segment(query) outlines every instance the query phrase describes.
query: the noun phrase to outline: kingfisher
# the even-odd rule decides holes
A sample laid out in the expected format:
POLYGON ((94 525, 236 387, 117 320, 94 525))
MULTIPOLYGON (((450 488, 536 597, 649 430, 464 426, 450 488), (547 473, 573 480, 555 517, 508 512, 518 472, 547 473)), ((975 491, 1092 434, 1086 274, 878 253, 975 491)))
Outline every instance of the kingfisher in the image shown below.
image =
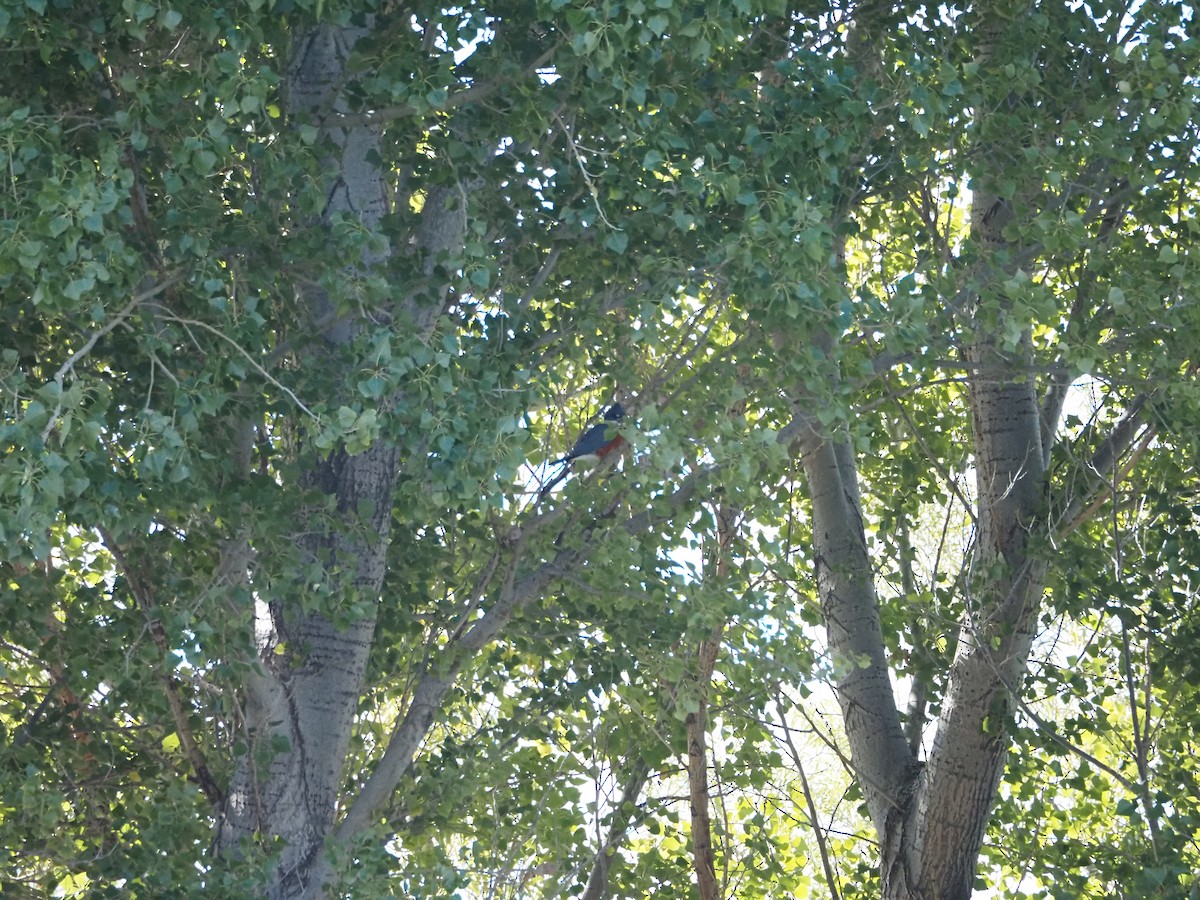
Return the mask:
POLYGON ((619 432, 615 424, 623 418, 625 412, 621 403, 615 403, 605 411, 602 421, 594 425, 582 434, 568 453, 554 464, 565 464, 576 460, 593 465, 603 459, 626 443, 625 439, 619 432))

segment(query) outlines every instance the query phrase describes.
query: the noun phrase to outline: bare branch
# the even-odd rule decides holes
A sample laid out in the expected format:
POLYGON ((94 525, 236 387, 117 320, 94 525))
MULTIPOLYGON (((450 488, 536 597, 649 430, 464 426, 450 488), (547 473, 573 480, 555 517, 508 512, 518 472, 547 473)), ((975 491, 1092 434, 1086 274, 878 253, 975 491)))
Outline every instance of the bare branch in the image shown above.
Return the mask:
POLYGON ((801 785, 808 810, 810 825, 817 843, 827 884, 832 900, 840 900, 837 879, 829 855, 825 831, 821 826, 813 795, 805 773, 801 759, 792 737, 791 729, 786 720, 782 703, 776 697, 776 710, 789 752, 801 781, 801 785))
POLYGON ((634 806, 648 779, 650 768, 648 763, 639 755, 635 753, 619 800, 615 807, 609 830, 602 846, 598 849, 582 900, 601 900, 608 896, 608 878, 616 848, 628 832, 635 817, 626 815, 624 811, 634 806))
POLYGON ((1067 497, 1065 505, 1052 523, 1052 536, 1058 539, 1065 538, 1092 517, 1115 490, 1115 486, 1123 480, 1149 448, 1156 435, 1156 430, 1146 422, 1146 410, 1151 394, 1143 394, 1134 399, 1125 413, 1086 464, 1087 471, 1091 473, 1084 486, 1067 497))
POLYGON ((235 341, 215 327, 202 321, 178 316, 163 307, 155 305, 156 312, 162 319, 186 326, 199 328, 217 337, 231 346, 269 383, 286 394, 299 409, 315 420, 320 418, 302 402, 293 391, 281 383, 262 367, 250 354, 235 341))
MULTIPOLYGON (((495 601, 464 631, 457 630, 454 642, 446 647, 442 660, 435 666, 427 666, 418 679, 407 713, 394 727, 381 760, 349 808, 336 833, 341 840, 348 840, 368 826, 373 812, 384 804, 408 769, 431 724, 445 694, 472 656, 494 639, 519 611, 546 592, 550 585, 579 569, 604 532, 599 523, 609 521, 625 495, 619 494, 583 531, 579 548, 560 548, 551 559, 518 580, 517 573, 529 533, 516 526, 509 535, 508 559, 495 601)), ((623 521, 616 527, 631 535, 650 532, 664 521, 674 520, 723 469, 715 464, 692 471, 667 500, 623 521)), ((784 445, 792 445, 807 427, 806 422, 798 419, 780 431, 777 440, 784 445)), ((531 522, 539 531, 557 516, 557 509, 553 515, 532 517, 531 522)), ((487 579, 476 584, 475 591, 484 593, 500 567, 496 565, 487 579)))
MULTIPOLYGON (((52 380, 58 387, 60 396, 65 376, 74 369, 76 364, 90 353, 98 341, 118 327, 140 304, 164 291, 182 278, 182 273, 177 272, 150 288, 137 294, 103 326, 92 333, 84 344, 66 360, 55 374, 52 380)), ((57 405, 41 435, 44 443, 59 419, 62 409, 61 400, 57 405)))
POLYGON ((1057 732, 1053 725, 1036 713, 1017 691, 1011 693, 1024 713, 1029 716, 1039 730, 1055 743, 1109 775, 1131 793, 1136 795, 1140 794, 1138 786, 1119 772, 1101 761, 1091 754, 1071 742, 1057 732))
MULTIPOLYGON (((169 673, 159 677, 170 708, 178 737, 194 773, 195 780, 207 799, 215 808, 223 802, 223 795, 191 728, 177 679, 169 673)), ((165 630, 158 619, 154 602, 149 589, 139 572, 133 569, 112 534, 101 525, 99 531, 105 545, 127 582, 138 606, 146 617, 150 633, 159 652, 165 656, 170 656, 171 650, 165 630)))

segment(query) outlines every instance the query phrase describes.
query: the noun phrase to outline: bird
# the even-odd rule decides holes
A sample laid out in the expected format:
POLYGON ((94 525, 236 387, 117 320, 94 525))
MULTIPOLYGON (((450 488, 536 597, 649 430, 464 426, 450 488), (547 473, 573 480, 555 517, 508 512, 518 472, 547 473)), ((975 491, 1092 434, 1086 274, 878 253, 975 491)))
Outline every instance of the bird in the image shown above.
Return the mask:
POLYGON ((553 488, 565 479, 572 469, 571 463, 579 461, 587 465, 594 465, 622 447, 627 442, 617 429, 616 423, 624 418, 625 411, 620 403, 615 403, 605 411, 601 421, 589 428, 580 436, 567 454, 551 464, 561 467, 555 476, 545 483, 540 489, 535 503, 539 504, 553 488))
POLYGON ((591 427, 579 437, 569 452, 554 464, 563 464, 578 461, 589 464, 595 464, 619 448, 627 442, 617 429, 616 423, 623 419, 625 411, 621 403, 615 403, 605 411, 602 420, 591 427))

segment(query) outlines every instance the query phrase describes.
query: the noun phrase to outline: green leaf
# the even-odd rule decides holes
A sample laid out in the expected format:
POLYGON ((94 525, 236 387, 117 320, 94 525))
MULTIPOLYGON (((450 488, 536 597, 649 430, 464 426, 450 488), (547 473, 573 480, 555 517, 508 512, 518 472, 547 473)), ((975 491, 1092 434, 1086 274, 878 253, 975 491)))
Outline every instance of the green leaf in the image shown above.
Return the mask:
POLYGON ((205 175, 209 174, 215 166, 217 158, 215 153, 207 149, 200 149, 193 154, 192 161, 193 168, 198 174, 205 175))
POLYGON ((623 231, 612 231, 606 238, 604 243, 607 248, 617 254, 623 254, 625 253, 629 243, 628 235, 623 231))
POLYGON ((479 266, 471 270, 469 277, 470 282, 477 287, 485 289, 489 287, 491 282, 491 272, 489 268, 484 266, 479 266))

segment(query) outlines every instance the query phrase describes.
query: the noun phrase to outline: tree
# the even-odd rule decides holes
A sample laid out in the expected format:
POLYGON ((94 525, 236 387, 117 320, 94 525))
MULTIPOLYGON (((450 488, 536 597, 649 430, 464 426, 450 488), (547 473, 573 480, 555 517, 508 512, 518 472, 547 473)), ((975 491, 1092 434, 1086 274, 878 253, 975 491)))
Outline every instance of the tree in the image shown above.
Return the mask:
POLYGON ((1076 895, 1132 886, 1180 895, 1195 861, 1196 793, 1166 796, 1167 777, 1191 784, 1188 641, 1195 629, 1195 302, 1196 49, 1191 11, 1174 3, 975 6, 631 3, 476 5, 68 3, 6 6, 4 292, 4 584, 4 824, 15 880, 32 890, 212 891, 283 898, 361 892, 639 896, 699 879, 703 896, 802 891, 810 839, 826 861, 815 878, 837 897, 950 898, 1062 873, 1076 895), (878 850, 830 838, 807 778, 778 792, 791 827, 756 803, 801 755, 791 734, 796 692, 823 678, 835 682, 850 770, 878 850), (588 472, 545 465, 616 399, 633 450, 588 472), (1073 773, 1056 791, 1090 816, 1083 841, 1031 789, 1052 765, 1073 773), (1057 668, 1045 635, 1063 622, 1080 672, 1057 668), (1041 830, 1077 842, 1057 863, 1041 830), (906 712, 894 701, 894 675, 911 689, 906 712))

